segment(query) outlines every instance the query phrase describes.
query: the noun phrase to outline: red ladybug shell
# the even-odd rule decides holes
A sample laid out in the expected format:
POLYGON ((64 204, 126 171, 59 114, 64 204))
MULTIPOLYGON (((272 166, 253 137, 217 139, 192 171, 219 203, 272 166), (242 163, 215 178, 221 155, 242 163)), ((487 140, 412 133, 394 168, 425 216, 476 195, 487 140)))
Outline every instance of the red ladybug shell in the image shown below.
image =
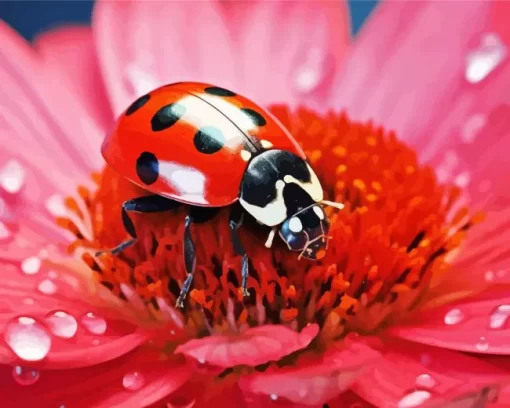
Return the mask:
POLYGON ((229 205, 238 199, 240 185, 250 156, 268 148, 289 151, 305 159, 305 155, 295 140, 274 116, 248 99, 225 89, 208 84, 183 82, 161 87, 137 99, 118 119, 113 131, 104 140, 101 151, 106 161, 111 167, 136 184, 153 193, 193 205, 217 207, 229 205))

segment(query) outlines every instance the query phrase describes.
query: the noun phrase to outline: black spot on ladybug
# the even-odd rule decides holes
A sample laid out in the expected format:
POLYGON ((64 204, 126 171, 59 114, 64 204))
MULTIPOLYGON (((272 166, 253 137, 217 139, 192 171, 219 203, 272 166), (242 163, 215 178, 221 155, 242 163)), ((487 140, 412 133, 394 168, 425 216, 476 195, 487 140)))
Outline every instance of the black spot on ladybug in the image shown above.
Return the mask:
POLYGON ((209 87, 204 89, 205 92, 212 95, 227 97, 232 97, 237 95, 233 92, 223 88, 217 87, 209 87))
POLYGON ((247 115, 248 115, 251 120, 255 125, 259 127, 264 126, 267 124, 266 119, 259 113, 251 109, 247 108, 242 108, 241 110, 247 115))
POLYGON ((140 97, 134 102, 132 103, 126 111, 125 115, 128 116, 132 115, 134 113, 142 107, 148 102, 150 98, 150 97, 149 93, 140 97))
POLYGON ((160 131, 165 130, 169 128, 175 124, 186 112, 186 108, 182 105, 177 103, 173 103, 165 106, 159 109, 156 113, 151 120, 151 126, 153 131, 160 131))
POLYGON ((137 158, 136 168, 137 174, 140 180, 146 185, 150 185, 156 182, 158 178, 159 174, 159 164, 158 160, 154 154, 149 152, 144 152, 137 158))
POLYGON ((212 154, 217 152, 223 148, 225 141, 224 135, 218 128, 207 126, 208 127, 203 127, 198 130, 194 137, 194 144, 197 150, 202 153, 207 154, 212 154))

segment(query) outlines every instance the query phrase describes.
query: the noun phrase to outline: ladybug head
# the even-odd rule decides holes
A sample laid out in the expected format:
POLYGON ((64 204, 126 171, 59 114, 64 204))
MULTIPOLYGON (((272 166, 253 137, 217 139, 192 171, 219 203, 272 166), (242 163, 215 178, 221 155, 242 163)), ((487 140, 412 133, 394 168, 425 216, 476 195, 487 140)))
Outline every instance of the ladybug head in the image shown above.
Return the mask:
POLYGON ((297 251, 301 251, 301 256, 308 259, 315 260, 320 259, 325 255, 328 239, 327 234, 329 230, 329 221, 321 206, 316 203, 301 210, 285 220, 280 226, 279 230, 279 234, 282 240, 286 243, 290 250, 297 251))

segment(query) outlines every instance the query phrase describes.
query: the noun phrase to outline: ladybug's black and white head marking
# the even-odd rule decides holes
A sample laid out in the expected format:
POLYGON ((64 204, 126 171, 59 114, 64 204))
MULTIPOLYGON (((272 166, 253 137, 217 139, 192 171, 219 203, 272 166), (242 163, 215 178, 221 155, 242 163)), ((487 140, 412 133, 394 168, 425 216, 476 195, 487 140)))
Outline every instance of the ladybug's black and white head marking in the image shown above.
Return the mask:
POLYGON ((322 249, 326 247, 329 222, 320 204, 323 199, 323 190, 318 177, 306 161, 289 152, 280 150, 269 150, 255 157, 249 164, 242 182, 240 196, 240 202, 247 212, 262 224, 272 227, 279 227, 279 235, 291 250, 302 251, 303 256, 314 260, 322 249))

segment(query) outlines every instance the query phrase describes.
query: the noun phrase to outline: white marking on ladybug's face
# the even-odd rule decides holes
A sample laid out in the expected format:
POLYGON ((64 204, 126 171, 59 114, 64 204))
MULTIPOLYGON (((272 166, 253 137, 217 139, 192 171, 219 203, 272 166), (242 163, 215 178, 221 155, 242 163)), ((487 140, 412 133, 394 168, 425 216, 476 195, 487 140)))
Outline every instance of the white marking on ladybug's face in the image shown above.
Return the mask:
POLYGON ((263 207, 259 207, 248 203, 241 198, 239 200, 240 203, 246 210, 250 214, 261 224, 272 227, 281 224, 287 217, 287 210, 283 196, 283 189, 285 186, 285 182, 279 179, 275 184, 276 196, 275 200, 263 207))
POLYGON ((310 182, 304 183, 290 175, 286 175, 283 180, 287 183, 294 183, 298 185, 310 195, 314 201, 318 202, 323 200, 323 189, 319 180, 317 176, 311 167, 307 163, 307 167, 310 174, 311 178, 310 182))
POLYGON ((273 147, 273 144, 270 142, 266 140, 261 140, 260 142, 263 148, 269 149, 269 148, 273 147))
POLYGON ((201 172, 191 167, 184 166, 177 163, 165 161, 161 161, 159 164, 159 178, 163 180, 177 192, 182 199, 190 202, 207 204, 207 202, 204 198, 206 177, 201 172))
POLYGON ((318 206, 314 206, 313 209, 313 210, 320 220, 324 220, 325 216, 325 215, 322 209, 318 206))
POLYGON ((251 157, 251 153, 245 150, 242 150, 241 152, 241 156, 244 161, 249 161, 251 157))
POLYGON ((302 222, 301 222, 299 218, 295 217, 292 217, 289 221, 289 228, 292 232, 297 233, 301 232, 303 228, 302 222))

